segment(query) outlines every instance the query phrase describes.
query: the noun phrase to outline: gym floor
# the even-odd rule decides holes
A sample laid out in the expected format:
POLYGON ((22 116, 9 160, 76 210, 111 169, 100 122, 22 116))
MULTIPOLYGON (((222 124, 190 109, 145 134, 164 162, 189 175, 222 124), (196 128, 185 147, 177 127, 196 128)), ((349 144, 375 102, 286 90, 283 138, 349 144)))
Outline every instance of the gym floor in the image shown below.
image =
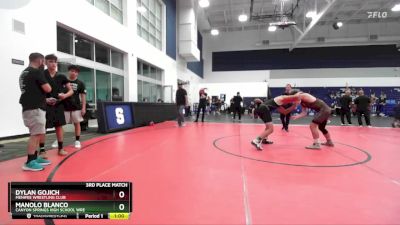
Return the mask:
MULTIPOLYGON (((21 157, 26 155, 26 146, 28 138, 26 136, 21 138, 17 138, 6 140, 0 141, 0 144, 4 144, 6 148, 0 148, 0 162, 21 157)), ((97 137, 102 136, 102 134, 97 133, 97 121, 93 120, 91 123, 91 128, 87 131, 82 132, 81 140, 85 141, 97 137)), ((222 114, 220 115, 208 115, 204 118, 206 122, 233 123, 231 115, 222 114)), ((375 127, 390 127, 393 120, 393 118, 387 117, 372 117, 372 125, 375 127)), ((65 133, 64 136, 65 140, 64 141, 66 145, 73 143, 75 137, 74 136, 72 128, 70 129, 64 129, 65 133)), ((297 120, 292 120, 289 124, 304 125, 309 124, 313 117, 307 117, 297 120)), ((262 122, 260 120, 251 118, 249 115, 243 115, 241 123, 259 124, 262 122)), ((54 133, 48 133, 46 140, 46 146, 50 146, 55 139, 56 138, 54 133)), ((331 117, 331 121, 330 125, 337 126, 341 125, 340 117, 336 116, 331 117)), ((273 114, 274 123, 278 125, 280 124, 279 114, 273 114)), ((352 117, 353 125, 357 126, 358 125, 356 117, 352 117)), ((195 117, 194 115, 190 118, 185 118, 189 121, 194 121, 195 117)))
MULTIPOLYGON (((0 185, 5 188, 10 181, 132 181, 134 186, 133 196, 134 208, 130 220, 118 222, 122 224, 384 224, 400 224, 400 162, 399 145, 400 129, 380 127, 336 126, 338 117, 333 117, 332 122, 328 127, 336 146, 332 148, 326 147, 319 151, 307 150, 303 147, 312 143, 312 139, 307 123, 310 118, 298 121, 290 127, 290 132, 282 131, 278 121, 275 121, 275 132, 271 135, 272 145, 265 145, 263 151, 256 151, 250 142, 265 126, 244 116, 241 123, 232 123, 230 116, 220 116, 209 116, 206 120, 219 122, 194 123, 188 122, 186 127, 178 128, 173 121, 107 135, 100 135, 89 132, 85 133, 81 149, 77 150, 69 146, 65 148, 71 153, 66 157, 59 157, 54 150, 49 153, 52 164, 40 172, 23 172, 21 167, 26 158, 22 157, 0 162, 0 185)), ((11 220, 6 210, 0 210, 0 220, 7 224, 111 224, 115 221, 79 221, 57 220, 39 221, 11 220)), ((0 193, 0 208, 7 209, 7 191, 0 193)), ((373 118, 373 126, 379 123, 390 125, 391 118, 373 118)), ((2 150, 2 155, 9 150, 8 146, 26 143, 26 141, 9 143, 2 150)), ((66 142, 72 137, 69 133, 66 142)))

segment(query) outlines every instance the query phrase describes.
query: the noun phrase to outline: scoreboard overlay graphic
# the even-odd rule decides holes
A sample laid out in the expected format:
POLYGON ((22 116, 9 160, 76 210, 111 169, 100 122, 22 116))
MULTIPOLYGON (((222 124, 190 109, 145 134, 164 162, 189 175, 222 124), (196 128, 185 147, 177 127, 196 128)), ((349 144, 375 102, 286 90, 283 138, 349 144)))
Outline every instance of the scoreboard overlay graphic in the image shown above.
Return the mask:
POLYGON ((40 182, 10 182, 8 185, 8 209, 13 219, 128 219, 132 210, 132 182, 56 182, 52 183, 40 182))

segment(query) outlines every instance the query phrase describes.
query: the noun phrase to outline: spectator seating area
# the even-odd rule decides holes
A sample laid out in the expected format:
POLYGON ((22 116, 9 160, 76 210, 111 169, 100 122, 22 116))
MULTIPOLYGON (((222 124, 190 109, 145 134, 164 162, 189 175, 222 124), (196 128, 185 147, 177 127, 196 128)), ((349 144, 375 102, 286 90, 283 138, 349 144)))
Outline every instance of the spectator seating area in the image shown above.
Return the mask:
MULTIPOLYGON (((382 91, 386 94, 387 98, 386 105, 384 106, 383 113, 389 116, 393 116, 393 110, 396 104, 400 102, 400 87, 351 87, 352 91, 363 89, 366 96, 370 97, 373 92, 378 99, 382 91)), ((329 105, 334 105, 337 97, 341 95, 344 91, 345 87, 295 87, 300 89, 305 92, 307 92, 325 101, 329 105)), ((284 91, 284 87, 280 88, 272 87, 271 90, 272 96, 281 95, 284 91)))
MULTIPOLYGON (((386 94, 387 98, 386 104, 383 109, 383 114, 389 116, 393 116, 394 112, 393 111, 394 107, 400 102, 400 87, 350 87, 352 90, 352 94, 357 92, 358 90, 363 89, 366 96, 370 96, 374 93, 377 99, 379 97, 382 91, 386 94)), ((321 99, 334 108, 337 104, 337 99, 344 93, 345 87, 296 87, 321 99)), ((256 98, 265 100, 268 98, 265 96, 243 96, 243 113, 249 107, 251 102, 256 98)), ((269 89, 272 97, 280 95, 284 93, 284 88, 282 87, 279 88, 273 87, 269 89)), ((221 112, 230 112, 229 108, 230 106, 229 101, 221 105, 221 112)), ((208 108, 207 106, 207 112, 211 113, 216 110, 216 106, 212 103, 208 108)), ((198 103, 194 103, 191 108, 190 112, 195 114, 197 110, 198 103)), ((373 115, 376 108, 376 102, 372 107, 372 113, 373 115)), ((300 112, 300 106, 297 110, 297 112, 300 112)))

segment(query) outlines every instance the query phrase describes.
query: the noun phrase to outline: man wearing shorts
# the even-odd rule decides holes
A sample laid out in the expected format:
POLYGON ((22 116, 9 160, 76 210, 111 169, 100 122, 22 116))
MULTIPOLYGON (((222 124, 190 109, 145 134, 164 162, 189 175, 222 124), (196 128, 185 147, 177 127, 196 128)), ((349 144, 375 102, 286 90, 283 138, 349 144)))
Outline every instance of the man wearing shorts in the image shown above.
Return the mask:
POLYGON ((331 147, 335 146, 331 139, 330 135, 326 127, 329 118, 331 114, 331 108, 323 101, 317 98, 310 94, 302 92, 299 90, 291 90, 291 94, 299 97, 301 101, 302 111, 299 115, 293 116, 292 115, 292 119, 297 119, 303 117, 307 115, 307 108, 317 111, 310 125, 310 129, 314 140, 314 143, 310 146, 305 147, 308 149, 312 149, 317 150, 321 149, 320 145, 318 128, 322 132, 326 139, 326 142, 321 144, 331 147))
POLYGON ((271 111, 277 109, 281 113, 286 115, 292 111, 297 107, 297 104, 293 104, 293 105, 286 109, 282 106, 292 102, 296 102, 299 98, 296 96, 278 96, 274 98, 267 101, 263 103, 263 101, 259 99, 254 100, 256 107, 254 111, 254 115, 258 116, 266 125, 265 130, 255 139, 250 143, 258 149, 256 150, 262 150, 262 144, 272 144, 273 142, 267 140, 269 135, 273 133, 273 127, 271 111))
POLYGON ((22 106, 23 110, 22 116, 23 116, 24 125, 28 127, 30 135, 29 139, 27 153, 28 151, 27 162, 23 165, 22 169, 28 171, 39 171, 44 169, 43 166, 50 164, 50 161, 37 156, 37 148, 38 148, 40 139, 45 135, 46 111, 45 113, 46 103, 46 94, 52 91, 51 87, 46 80, 43 73, 44 63, 44 56, 39 53, 32 53, 29 57, 30 65, 20 74, 19 81, 21 93, 19 102, 22 106))
MULTIPOLYGON (((63 148, 63 134, 64 132, 62 127, 66 124, 65 120, 64 111, 64 107, 62 101, 71 96, 73 92, 68 79, 64 75, 57 73, 57 57, 53 54, 45 56, 45 61, 47 68, 44 72, 45 78, 52 88, 51 92, 47 94, 46 99, 47 104, 46 111, 46 128, 55 128, 56 132, 57 139, 52 145, 53 149, 58 146, 58 155, 64 156, 68 154, 63 148)), ((45 140, 45 136, 43 136, 40 141, 40 156, 46 159, 47 155, 44 146, 45 140)))
POLYGON ((78 75, 80 71, 79 67, 75 65, 70 65, 68 68, 69 73, 68 78, 74 94, 70 97, 64 100, 65 117, 66 123, 70 124, 74 124, 75 130, 75 137, 76 139, 74 144, 75 148, 81 148, 80 138, 81 130, 80 122, 83 122, 83 117, 86 112, 86 89, 84 83, 78 79, 78 75))

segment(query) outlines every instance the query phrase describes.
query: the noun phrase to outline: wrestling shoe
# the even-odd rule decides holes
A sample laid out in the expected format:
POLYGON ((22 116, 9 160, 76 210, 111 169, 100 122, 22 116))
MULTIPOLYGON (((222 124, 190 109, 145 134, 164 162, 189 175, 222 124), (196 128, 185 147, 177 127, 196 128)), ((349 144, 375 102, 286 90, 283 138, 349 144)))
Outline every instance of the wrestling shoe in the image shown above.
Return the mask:
POLYGON ((262 142, 262 144, 273 144, 273 142, 271 141, 266 140, 268 139, 263 139, 262 142))
POLYGON ((257 150, 261 151, 262 149, 263 151, 262 144, 262 143, 256 139, 255 139, 250 143, 257 148, 257 150))
POLYGON ((321 149, 320 144, 316 143, 313 143, 312 145, 304 147, 307 149, 316 150, 320 150, 321 149))
POLYGON ((320 144, 326 146, 330 147, 334 147, 334 143, 330 140, 324 143, 322 143, 320 144))

